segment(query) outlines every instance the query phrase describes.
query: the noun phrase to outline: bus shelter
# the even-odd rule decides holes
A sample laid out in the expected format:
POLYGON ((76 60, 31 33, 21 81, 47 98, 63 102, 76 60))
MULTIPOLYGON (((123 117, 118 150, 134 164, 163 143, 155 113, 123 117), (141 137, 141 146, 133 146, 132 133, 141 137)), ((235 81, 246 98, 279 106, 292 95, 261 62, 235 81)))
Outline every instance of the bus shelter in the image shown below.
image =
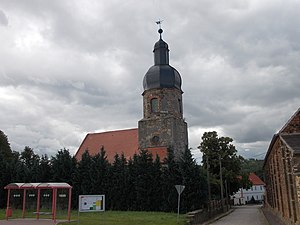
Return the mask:
POLYGON ((22 208, 22 218, 25 218, 26 204, 26 192, 29 190, 37 190, 36 210, 35 215, 36 213, 36 219, 39 220, 40 215, 44 214, 46 212, 41 212, 40 210, 41 196, 41 190, 45 189, 49 189, 52 190, 52 205, 50 214, 52 215, 52 219, 55 223, 56 219, 57 201, 57 190, 62 189, 67 189, 69 194, 68 195, 68 220, 70 223, 71 202, 72 186, 71 186, 67 183, 11 183, 7 185, 3 188, 8 190, 7 200, 6 215, 6 220, 8 220, 8 217, 12 215, 12 210, 10 206, 10 200, 11 190, 18 190, 23 191, 22 208))

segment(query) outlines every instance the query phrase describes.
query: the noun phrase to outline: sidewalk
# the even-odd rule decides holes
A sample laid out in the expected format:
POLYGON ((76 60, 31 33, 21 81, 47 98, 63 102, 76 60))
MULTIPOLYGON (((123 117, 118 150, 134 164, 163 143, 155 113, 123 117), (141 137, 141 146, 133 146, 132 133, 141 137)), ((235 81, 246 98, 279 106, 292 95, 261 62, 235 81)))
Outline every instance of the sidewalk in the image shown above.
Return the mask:
POLYGON ((205 222, 200 225, 208 225, 222 218, 223 217, 224 217, 228 215, 234 211, 234 208, 230 209, 226 212, 216 216, 205 222))
POLYGON ((267 209, 263 207, 261 209, 266 219, 270 225, 285 225, 281 220, 270 211, 267 209))

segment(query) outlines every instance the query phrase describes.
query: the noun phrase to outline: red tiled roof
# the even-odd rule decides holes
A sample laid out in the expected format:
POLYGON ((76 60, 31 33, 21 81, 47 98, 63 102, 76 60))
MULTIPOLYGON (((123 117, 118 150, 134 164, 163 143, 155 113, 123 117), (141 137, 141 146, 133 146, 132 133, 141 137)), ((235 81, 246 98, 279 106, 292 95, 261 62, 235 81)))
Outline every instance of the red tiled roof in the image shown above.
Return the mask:
POLYGON ((120 156, 123 152, 126 159, 128 159, 138 152, 138 128, 133 129, 121 130, 113 131, 98 133, 91 133, 87 134, 75 155, 75 157, 79 162, 83 153, 84 153, 87 149, 90 155, 95 155, 100 152, 103 145, 107 158, 109 162, 114 162, 114 157, 117 152, 120 156))
POLYGON ((254 173, 250 173, 249 175, 249 179, 252 183, 254 185, 265 185, 265 183, 254 173))

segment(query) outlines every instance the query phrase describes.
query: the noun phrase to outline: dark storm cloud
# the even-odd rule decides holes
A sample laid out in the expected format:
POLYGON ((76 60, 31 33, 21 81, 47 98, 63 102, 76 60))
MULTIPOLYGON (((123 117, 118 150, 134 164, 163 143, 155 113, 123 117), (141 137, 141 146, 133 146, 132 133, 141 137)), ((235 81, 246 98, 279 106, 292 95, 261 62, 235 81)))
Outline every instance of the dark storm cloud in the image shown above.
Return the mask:
POLYGON ((222 136, 232 136, 240 152, 244 155, 251 156, 265 152, 272 135, 283 125, 299 106, 300 97, 299 84, 300 36, 298 14, 300 3, 281 1, 234 0, 210 1, 146 1, 142 2, 113 0, 108 2, 90 1, 45 1, 33 0, 27 1, 1 0, 0 8, 0 39, 3 44, 0 50, 0 119, 1 129, 9 136, 13 147, 19 150, 28 145, 43 153, 52 153, 63 147, 70 148, 74 152, 87 132, 111 130, 136 127, 138 120, 142 118, 142 82, 144 74, 153 63, 153 45, 158 39, 157 28, 154 20, 163 19, 163 39, 168 42, 170 50, 170 64, 179 70, 183 80, 184 114, 189 126, 190 146, 194 148, 199 145, 203 131, 217 130, 222 136))

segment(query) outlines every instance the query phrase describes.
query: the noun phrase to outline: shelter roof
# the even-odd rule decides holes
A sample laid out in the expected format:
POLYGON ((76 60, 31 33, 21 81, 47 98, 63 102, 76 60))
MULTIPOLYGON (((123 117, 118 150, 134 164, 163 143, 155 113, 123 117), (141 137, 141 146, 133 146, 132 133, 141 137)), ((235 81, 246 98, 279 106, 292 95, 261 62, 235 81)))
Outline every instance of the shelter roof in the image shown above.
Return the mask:
POLYGON ((11 183, 5 186, 4 189, 52 189, 56 188, 63 189, 69 189, 73 187, 68 184, 69 183, 63 183, 59 182, 61 183, 11 183))

